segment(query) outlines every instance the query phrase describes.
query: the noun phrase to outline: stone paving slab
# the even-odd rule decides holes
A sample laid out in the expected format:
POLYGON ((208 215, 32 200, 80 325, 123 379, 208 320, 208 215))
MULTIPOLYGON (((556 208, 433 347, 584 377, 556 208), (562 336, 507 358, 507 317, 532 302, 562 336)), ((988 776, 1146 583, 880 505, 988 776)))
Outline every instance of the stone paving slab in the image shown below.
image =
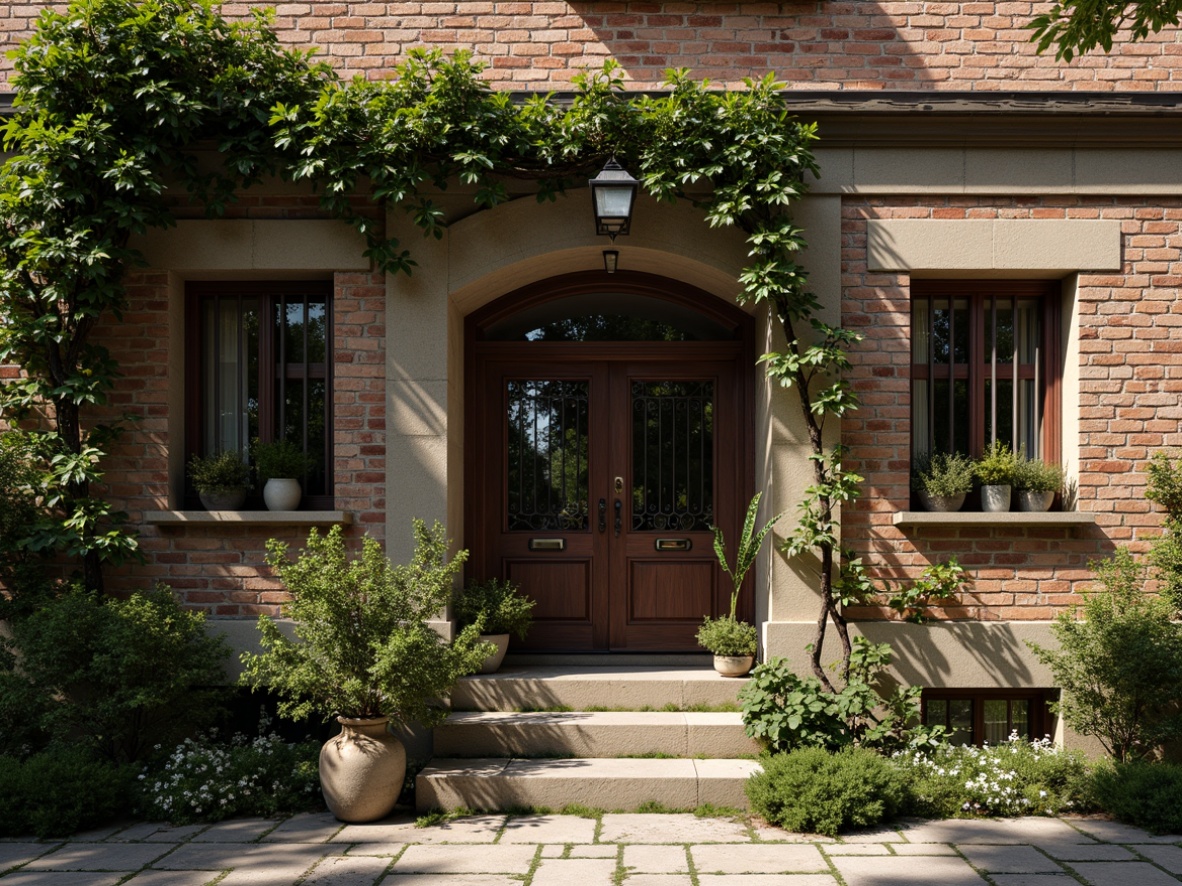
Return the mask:
POLYGON ((521 880, 507 875, 477 874, 453 875, 393 874, 381 881, 380 886, 521 886, 521 880))
POLYGON ((571 847, 570 857, 575 858, 616 858, 618 854, 619 848, 616 844, 607 844, 605 845, 577 845, 571 847))
POLYGON ((582 859, 545 859, 538 867, 531 882, 531 886, 570 886, 575 883, 581 886, 612 886, 616 869, 615 859, 602 859, 584 858, 582 859))
POLYGON ((1139 860, 1133 852, 1122 846, 1110 844, 1065 844, 1040 842, 1036 847, 1055 859, 1066 861, 1112 861, 1139 860))
POLYGON ((484 846, 441 845, 412 845, 397 859, 392 873, 493 873, 526 874, 536 854, 536 847, 531 845, 484 846))
POLYGON ((247 843, 255 841, 279 824, 275 819, 244 818, 225 821, 212 825, 192 838, 192 842, 210 842, 247 843))
MULTIPOLYGON (((379 823, 345 826, 332 837, 331 843, 369 843, 398 844, 397 851, 401 851, 401 845, 409 843, 493 843, 507 820, 506 815, 475 816, 421 828, 415 826, 413 816, 402 815, 379 823)), ((356 854, 365 851, 365 847, 359 847, 349 854, 356 854)))
POLYGON ((691 847, 690 852, 697 871, 701 873, 742 874, 806 873, 828 871, 828 865, 816 847, 799 845, 737 845, 725 846, 700 845, 691 847))
POLYGON ((301 886, 372 886, 379 876, 384 873, 389 866, 389 859, 373 857, 350 857, 330 856, 322 860, 315 868, 309 877, 302 882, 301 886))
POLYGON ((1012 845, 997 846, 979 845, 964 845, 959 847, 962 855, 977 869, 989 873, 1057 873, 1063 870, 1061 866, 1030 846, 1012 845))
MULTIPOLYGON (((952 846, 945 844, 926 843, 922 844, 894 843, 889 846, 897 856, 926 856, 957 855, 956 851, 952 846)), ((827 851, 831 848, 825 847, 827 851)))
POLYGON ((625 886, 693 886, 693 882, 688 874, 634 874, 629 876, 624 880, 625 886))
POLYGON ((637 813, 605 814, 602 819, 602 827, 599 838, 599 842, 644 843, 750 843, 750 833, 744 824, 728 820, 698 818, 689 814, 656 815, 637 813))
POLYGON ((157 822, 146 822, 133 825, 122 830, 110 837, 108 841, 129 842, 147 842, 178 843, 183 842, 193 837, 209 826, 202 824, 179 826, 171 826, 157 822))
POLYGON ((629 845, 624 847, 623 856, 623 864, 624 868, 636 873, 671 874, 689 873, 688 860, 685 847, 678 845, 629 845))
POLYGON ((1070 866, 1092 886, 1178 886, 1178 880, 1160 869, 1144 862, 1088 862, 1074 864, 1070 866))
POLYGON ((345 825, 329 812, 295 815, 280 824, 262 837, 262 842, 287 842, 312 843, 325 842, 333 838, 345 825))
POLYGON ((509 819, 499 840, 499 844, 516 843, 560 843, 593 843, 598 822, 593 819, 567 815, 556 816, 530 816, 514 817, 509 819))
POLYGON ((10 842, 0 844, 0 872, 15 866, 24 864, 56 848, 56 843, 10 842))
POLYGON ((996 874, 992 878, 997 886, 1077 886, 1078 881, 1066 874, 996 874))
POLYGON ((6 876, 3 880, 4 886, 49 886, 49 876, 52 876, 52 886, 114 886, 127 874, 121 873, 78 872, 56 872, 51 875, 44 872, 22 871, 6 876))
POLYGON ((886 844, 876 844, 865 843, 861 844, 824 844, 824 851, 829 855, 858 856, 890 855, 891 851, 886 844))
POLYGON ((1066 820, 1071 826, 1097 839, 1112 843, 1131 844, 1151 844, 1155 843, 1170 844, 1182 843, 1182 835, 1154 835, 1144 830, 1125 823, 1100 819, 1072 818, 1066 820))
POLYGON ((132 886, 205 886, 221 876, 221 872, 199 871, 169 871, 149 870, 138 873, 127 882, 132 886))
POLYGON ((298 869, 301 873, 325 855, 335 851, 333 847, 321 844, 210 844, 188 843, 180 846, 174 851, 154 862, 151 867, 163 870, 222 870, 245 867, 273 869, 298 869))
POLYGON ((955 819, 909 823, 900 829, 907 841, 914 843, 933 842, 942 843, 1035 844, 1043 841, 1061 843, 1085 843, 1094 842, 1092 838, 1058 819, 1029 817, 1021 819, 955 819))
POLYGON ((725 875, 700 875, 698 878, 700 886, 837 886, 837 881, 830 875, 809 874, 803 875, 782 875, 723 874, 725 875))
POLYGON ((914 886, 925 883, 941 886, 982 886, 987 882, 971 868, 967 862, 958 857, 932 857, 920 859, 912 857, 835 857, 832 862, 848 886, 914 886))
POLYGON ((30 871, 131 871, 140 870, 169 851, 169 847, 155 844, 89 843, 67 843, 56 851, 28 862, 23 869, 30 871))
POLYGON ((1136 852, 1168 871, 1175 874, 1182 874, 1182 847, 1176 846, 1152 845, 1142 845, 1137 847, 1136 852))

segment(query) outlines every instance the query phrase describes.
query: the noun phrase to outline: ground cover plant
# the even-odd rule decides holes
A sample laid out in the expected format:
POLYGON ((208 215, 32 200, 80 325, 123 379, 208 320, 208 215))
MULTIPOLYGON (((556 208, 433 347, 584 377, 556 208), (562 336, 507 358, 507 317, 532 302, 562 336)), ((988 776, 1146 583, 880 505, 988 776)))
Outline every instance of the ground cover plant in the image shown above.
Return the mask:
POLYGON ((1127 763, 1103 764, 1096 768, 1091 788, 1095 805, 1119 819, 1155 833, 1170 834, 1182 834, 1182 765, 1158 762, 1134 761, 1127 763))

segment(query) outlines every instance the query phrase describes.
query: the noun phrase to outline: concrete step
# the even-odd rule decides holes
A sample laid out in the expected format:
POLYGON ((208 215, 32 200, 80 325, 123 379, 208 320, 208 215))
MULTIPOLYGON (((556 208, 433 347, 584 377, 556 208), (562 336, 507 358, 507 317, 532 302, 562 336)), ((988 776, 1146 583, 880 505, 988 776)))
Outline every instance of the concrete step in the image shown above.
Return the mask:
POLYGON ((572 803, 612 811, 633 811, 652 801, 673 809, 692 809, 704 804, 742 808, 748 806, 743 784, 759 765, 755 760, 635 759, 439 759, 433 760, 416 778, 416 801, 418 810, 467 808, 477 810, 494 810, 521 807, 545 807, 558 810, 572 803))
POLYGON ((740 713, 652 712, 466 712, 452 714, 434 733, 435 755, 443 757, 569 756, 587 758, 604 758, 657 753, 678 757, 733 758, 759 754, 758 743, 745 736, 740 713))
POLYGON ((504 667, 495 674, 477 675, 461 678, 451 694, 451 706, 458 711, 519 711, 565 709, 579 711, 596 708, 614 710, 661 709, 671 704, 680 709, 706 706, 737 705, 737 693, 747 680, 721 677, 711 668, 698 667, 594 666, 557 665, 549 666, 516 666, 504 667))

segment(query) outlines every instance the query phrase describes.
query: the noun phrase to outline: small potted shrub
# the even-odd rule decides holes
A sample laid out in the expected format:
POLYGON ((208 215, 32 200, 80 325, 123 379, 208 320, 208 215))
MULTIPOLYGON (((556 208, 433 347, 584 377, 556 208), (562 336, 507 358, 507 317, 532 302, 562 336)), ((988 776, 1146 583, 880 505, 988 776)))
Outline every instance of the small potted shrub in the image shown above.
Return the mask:
POLYGON ((302 493, 300 482, 305 476, 309 467, 309 458, 301 448, 286 440, 263 442, 256 440, 253 450, 256 471, 263 486, 263 497, 268 509, 272 511, 286 511, 298 508, 302 493))
POLYGON ((240 452, 233 450, 225 450, 216 454, 204 456, 193 456, 188 465, 190 479, 200 498, 202 504, 208 511, 234 510, 242 506, 250 486, 250 468, 240 452))
POLYGON ((300 720, 314 714, 339 721, 343 730, 324 745, 318 758, 321 786, 330 812, 345 822, 380 820, 392 810, 404 783, 406 756, 401 743, 388 730, 390 720, 404 725, 413 721, 429 728, 444 720, 448 710, 440 703, 460 676, 475 672, 490 651, 474 626, 462 630, 449 644, 426 623, 446 606, 466 552, 447 560, 448 541, 440 523, 429 530, 421 520, 415 520, 415 553, 408 564, 392 565, 375 539, 362 537, 360 553, 348 553, 340 525, 322 537, 313 528, 303 551, 292 561, 282 541, 269 540, 267 561, 292 598, 281 610, 295 625, 292 638, 265 614, 258 619, 261 653, 243 652, 242 684, 271 690, 277 695, 279 716, 300 720))
POLYGON ((1017 465, 1017 457, 1007 444, 995 440, 974 464, 974 472, 981 483, 982 510, 988 512, 1004 512, 1010 509, 1011 490, 1014 482, 1017 465))
POLYGON ((481 641, 495 645, 496 651, 487 658, 480 669, 479 673, 495 673, 500 666, 506 653, 510 634, 523 641, 531 624, 535 601, 521 594, 517 586, 507 581, 491 579, 471 582, 454 597, 454 611, 460 627, 474 626, 479 632, 481 641))
POLYGON ((1017 492, 1018 509, 1025 512, 1044 511, 1049 510, 1055 496, 1062 488, 1064 477, 1062 468, 1056 464, 1049 464, 1037 458, 1031 459, 1019 457, 1016 467, 1014 486, 1017 492))
POLYGON ((967 494, 972 488, 974 473, 972 462, 965 455, 958 453, 938 453, 928 456, 921 456, 913 467, 912 486, 925 510, 936 512, 954 512, 961 508, 967 494))
POLYGON ((734 677, 743 676, 751 669, 757 649, 757 632, 755 626, 738 620, 736 616, 737 601, 744 578, 753 564, 765 538, 781 515, 777 514, 756 533, 755 524, 761 493, 756 493, 750 502, 740 537, 733 568, 728 562, 721 528, 714 527, 714 551, 723 570, 731 577, 733 585, 728 616, 717 618, 706 617, 697 634, 698 644, 714 654, 714 669, 723 676, 734 677))

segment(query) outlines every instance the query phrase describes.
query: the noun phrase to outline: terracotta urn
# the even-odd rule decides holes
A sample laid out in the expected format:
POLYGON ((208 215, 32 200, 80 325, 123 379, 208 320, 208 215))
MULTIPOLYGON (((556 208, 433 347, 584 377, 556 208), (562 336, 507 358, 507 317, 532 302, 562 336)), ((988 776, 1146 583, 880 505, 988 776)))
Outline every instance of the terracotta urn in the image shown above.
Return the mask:
POLYGON ((322 790, 328 809, 341 821, 356 823, 378 820, 389 814, 395 805, 404 783, 406 768, 406 754, 401 742, 388 731, 388 718, 357 719, 338 717, 342 730, 322 746, 319 759, 319 772, 322 790))

